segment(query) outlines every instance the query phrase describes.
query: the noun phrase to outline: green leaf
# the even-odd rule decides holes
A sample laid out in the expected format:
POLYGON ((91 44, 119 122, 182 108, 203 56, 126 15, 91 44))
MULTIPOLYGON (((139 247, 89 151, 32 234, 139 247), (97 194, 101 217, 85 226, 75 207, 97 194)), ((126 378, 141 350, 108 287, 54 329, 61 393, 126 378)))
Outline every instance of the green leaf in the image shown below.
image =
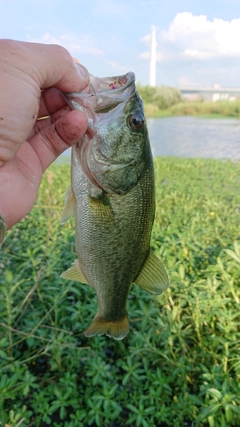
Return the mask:
POLYGON ((225 405, 225 414, 227 422, 231 422, 232 418, 232 413, 231 409, 229 405, 225 405))
POLYGON ((131 411, 137 414, 138 414, 138 408, 137 408, 130 404, 127 404, 127 408, 131 411))
POLYGON ((5 275, 6 281, 10 284, 11 284, 13 280, 13 275, 11 271, 7 270, 5 271, 5 275))
POLYGON ((240 259, 234 251, 227 249, 225 249, 225 252, 232 258, 240 264, 240 259))
POLYGON ((215 414, 221 406, 221 404, 213 404, 209 406, 208 407, 203 409, 198 416, 196 420, 198 422, 203 420, 215 414))
POLYGON ((208 419, 209 427, 215 427, 214 417, 212 416, 210 416, 206 419, 208 419))
POLYGON ((232 404, 228 404, 229 408, 235 413, 239 415, 240 415, 240 406, 239 406, 232 404))
POLYGON ((207 388, 207 393, 208 393, 216 399, 219 400, 221 400, 223 396, 222 396, 221 392, 218 392, 220 391, 214 388, 209 388, 208 390, 207 388))
POLYGON ((185 276, 185 270, 183 264, 181 264, 179 268, 179 275, 182 280, 184 280, 185 276))

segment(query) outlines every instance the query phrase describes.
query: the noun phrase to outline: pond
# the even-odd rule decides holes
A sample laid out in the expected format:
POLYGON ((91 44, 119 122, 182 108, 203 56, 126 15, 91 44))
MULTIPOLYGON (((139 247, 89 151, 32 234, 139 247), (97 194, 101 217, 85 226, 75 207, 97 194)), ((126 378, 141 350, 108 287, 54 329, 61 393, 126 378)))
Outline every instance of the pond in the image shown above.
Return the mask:
MULTIPOLYGON (((200 157, 205 158, 228 159, 235 160, 240 158, 240 120, 236 119, 207 119, 192 117, 168 117, 159 119, 151 118, 147 119, 150 140, 154 157, 156 156, 200 157)), ((70 158, 70 149, 62 155, 70 158)))
POLYGON ((234 119, 205 119, 193 117, 168 117, 170 118, 152 119, 148 119, 148 128, 153 154, 155 156, 200 157, 205 158, 228 159, 235 160, 240 158, 240 120, 234 119))

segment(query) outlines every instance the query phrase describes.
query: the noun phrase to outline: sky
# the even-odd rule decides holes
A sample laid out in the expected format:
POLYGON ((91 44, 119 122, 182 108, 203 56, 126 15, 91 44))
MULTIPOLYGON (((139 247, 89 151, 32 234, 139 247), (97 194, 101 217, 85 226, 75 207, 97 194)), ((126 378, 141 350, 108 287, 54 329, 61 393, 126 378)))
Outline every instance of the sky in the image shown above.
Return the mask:
POLYGON ((156 25, 157 39, 157 62, 156 79, 157 85, 179 86, 212 86, 217 84, 223 87, 240 87, 240 0, 98 0, 0 0, 0 37, 32 42, 60 44, 69 50, 71 54, 87 67, 90 73, 100 77, 118 75, 131 71, 135 73, 137 83, 144 85, 149 84, 150 29, 152 25, 156 25))

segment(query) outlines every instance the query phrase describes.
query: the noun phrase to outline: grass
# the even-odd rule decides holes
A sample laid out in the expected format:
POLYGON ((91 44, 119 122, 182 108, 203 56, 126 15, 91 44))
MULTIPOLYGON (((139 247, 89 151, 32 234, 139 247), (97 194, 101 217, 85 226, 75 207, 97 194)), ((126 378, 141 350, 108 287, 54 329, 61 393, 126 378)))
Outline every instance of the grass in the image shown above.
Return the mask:
POLYGON ((0 256, 0 421, 2 426, 21 427, 77 427, 94 426, 117 427, 127 426, 174 427, 193 426, 226 427, 240 425, 240 225, 240 162, 195 159, 157 158, 155 162, 157 212, 151 240, 152 247, 161 258, 169 273, 171 286, 164 294, 155 298, 135 286, 131 291, 128 304, 131 327, 130 333, 123 341, 117 342, 105 337, 84 338, 83 332, 96 312, 96 297, 90 287, 64 280, 59 277, 75 258, 73 220, 60 228, 59 221, 64 199, 64 192, 69 182, 69 165, 52 166, 45 174, 36 204, 29 215, 9 232, 0 256))
POLYGON ((158 118, 160 117, 179 116, 197 116, 207 118, 240 118, 240 100, 231 101, 227 101, 220 100, 215 102, 203 101, 189 101, 179 102, 165 109, 160 109, 154 104, 145 103, 145 111, 147 117, 154 117, 158 118))

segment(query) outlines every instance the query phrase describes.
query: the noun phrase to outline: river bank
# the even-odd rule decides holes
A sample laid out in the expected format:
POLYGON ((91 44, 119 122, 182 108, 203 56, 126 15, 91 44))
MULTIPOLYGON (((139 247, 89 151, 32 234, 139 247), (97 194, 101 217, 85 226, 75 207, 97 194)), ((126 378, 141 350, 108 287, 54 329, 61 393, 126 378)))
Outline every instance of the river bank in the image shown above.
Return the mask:
POLYGON ((171 106, 165 109, 158 108, 155 104, 149 103, 144 103, 146 117, 151 118, 159 118, 177 116, 194 116, 206 118, 240 118, 240 100, 236 100, 234 101, 218 101, 214 102, 198 101, 184 101, 171 106))

